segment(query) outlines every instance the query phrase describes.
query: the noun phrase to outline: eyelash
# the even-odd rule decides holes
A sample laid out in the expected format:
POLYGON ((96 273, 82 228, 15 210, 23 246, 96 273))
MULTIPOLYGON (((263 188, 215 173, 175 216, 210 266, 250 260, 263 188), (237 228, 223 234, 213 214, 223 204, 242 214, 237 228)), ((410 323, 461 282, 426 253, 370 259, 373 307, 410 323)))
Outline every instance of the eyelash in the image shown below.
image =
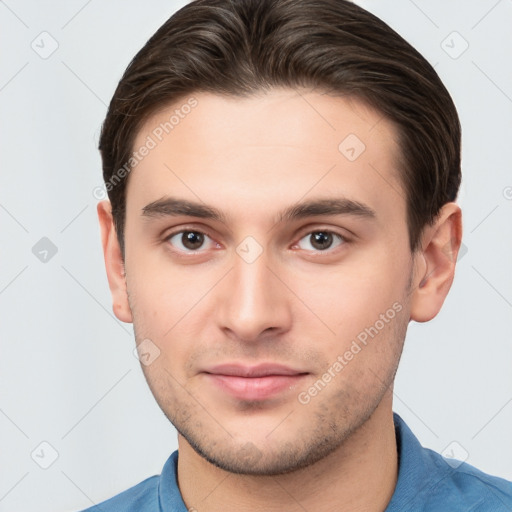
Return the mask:
MULTIPOLYGON (((320 228, 320 229, 311 230, 303 233, 293 245, 295 246, 306 237, 316 233, 324 233, 340 239, 340 244, 335 246, 334 249, 328 248, 324 250, 316 250, 312 253, 319 254, 332 254, 338 247, 348 244, 351 240, 346 236, 333 230, 320 228)), ((164 241, 169 242, 171 238, 179 234, 190 232, 203 235, 213 241, 213 238, 206 232, 193 228, 183 228, 172 232, 165 236, 164 241)), ((177 249, 172 249, 173 251, 181 256, 185 254, 192 256, 206 251, 201 249, 195 250, 189 250, 185 251, 177 249)))

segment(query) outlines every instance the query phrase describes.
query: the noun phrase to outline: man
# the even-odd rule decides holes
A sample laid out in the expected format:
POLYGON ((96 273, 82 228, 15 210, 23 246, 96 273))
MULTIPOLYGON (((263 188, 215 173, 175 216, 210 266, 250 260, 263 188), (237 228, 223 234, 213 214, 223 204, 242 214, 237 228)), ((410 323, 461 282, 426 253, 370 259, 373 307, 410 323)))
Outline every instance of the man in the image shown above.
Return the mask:
POLYGON ((100 146, 109 201, 99 202, 98 209, 107 272, 116 317, 133 323, 143 371, 158 404, 178 431, 179 450, 171 455, 160 474, 89 510, 94 511, 420 511, 512 511, 512 484, 466 465, 449 464, 439 455, 422 447, 400 417, 392 412, 392 388, 409 321, 427 322, 437 315, 450 288, 462 235, 461 210, 455 202, 460 182, 460 125, 451 97, 427 61, 381 20, 344 0, 199 0, 186 5, 164 24, 132 61, 116 89, 102 130, 100 146))

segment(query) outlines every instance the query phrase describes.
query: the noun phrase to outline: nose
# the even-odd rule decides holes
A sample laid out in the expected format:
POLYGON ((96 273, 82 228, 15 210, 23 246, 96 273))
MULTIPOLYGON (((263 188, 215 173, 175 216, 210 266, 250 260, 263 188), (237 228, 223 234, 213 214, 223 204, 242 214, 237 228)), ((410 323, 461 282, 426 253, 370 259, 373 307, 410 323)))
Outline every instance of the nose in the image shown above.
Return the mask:
POLYGON ((272 265, 264 251, 255 261, 247 262, 237 254, 234 255, 234 266, 224 280, 221 293, 222 297, 218 297, 219 303, 216 309, 217 320, 221 329, 233 339, 245 342, 254 342, 268 336, 276 336, 289 330, 292 322, 292 294, 286 285, 286 276, 276 266, 272 265))

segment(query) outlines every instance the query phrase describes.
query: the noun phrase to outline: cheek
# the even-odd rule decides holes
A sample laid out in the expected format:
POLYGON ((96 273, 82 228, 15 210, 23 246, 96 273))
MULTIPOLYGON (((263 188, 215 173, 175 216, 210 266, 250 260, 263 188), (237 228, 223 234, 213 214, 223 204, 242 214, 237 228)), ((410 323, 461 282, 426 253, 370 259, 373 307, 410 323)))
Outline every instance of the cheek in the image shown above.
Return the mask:
POLYGON ((134 317, 134 327, 138 343, 147 338, 153 341, 160 351, 159 357, 151 367, 144 368, 147 377, 155 382, 167 381, 169 377, 166 370, 182 384, 190 374, 194 353, 202 350, 204 341, 215 339, 213 310, 209 305, 215 298, 215 284, 219 278, 210 269, 200 273, 191 266, 185 267, 172 266, 168 263, 158 268, 155 264, 150 268, 140 266, 144 271, 138 273, 136 277, 128 281, 129 292, 132 299, 131 306, 134 317))
POLYGON ((205 268, 201 270, 194 265, 179 265, 170 261, 161 250, 145 255, 133 254, 127 272, 128 277, 127 281, 128 291, 133 298, 133 305, 136 310, 138 317, 153 333, 157 338, 164 339, 171 334, 184 322, 191 326, 197 316, 193 313, 198 310, 202 297, 206 296, 213 287, 218 279, 217 275, 205 268), (132 276, 131 267, 135 270, 132 276))
POLYGON ((357 263, 347 262, 335 268, 316 271, 313 279, 310 275, 303 278, 296 276, 297 294, 310 311, 298 321, 307 323, 311 331, 313 324, 318 325, 317 333, 330 340, 330 345, 337 350, 354 339, 357 335, 377 322, 381 327, 380 314, 384 315, 386 320, 392 317, 385 327, 395 319, 396 309, 405 308, 403 303, 408 277, 407 262, 397 263, 396 255, 390 255, 385 258, 358 258, 357 263))

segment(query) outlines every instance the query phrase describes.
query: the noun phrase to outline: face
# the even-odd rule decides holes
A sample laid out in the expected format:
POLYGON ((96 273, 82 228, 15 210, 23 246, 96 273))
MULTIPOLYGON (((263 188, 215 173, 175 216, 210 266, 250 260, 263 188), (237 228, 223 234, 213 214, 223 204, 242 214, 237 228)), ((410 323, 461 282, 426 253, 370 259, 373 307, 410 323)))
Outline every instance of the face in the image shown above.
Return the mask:
POLYGON ((196 93, 194 108, 182 109, 187 99, 152 116, 137 136, 135 149, 147 144, 150 137, 155 143, 131 173, 128 184, 125 241, 126 288, 137 341, 147 355, 143 370, 157 402, 187 443, 209 461, 228 471, 256 474, 278 474, 309 465, 337 449, 379 408, 394 378, 410 316, 410 288, 414 267, 407 233, 405 197, 397 169, 398 146, 394 127, 376 112, 357 101, 312 92, 277 89, 266 94, 243 99, 196 93), (177 108, 182 114, 167 135, 161 128, 177 108))

